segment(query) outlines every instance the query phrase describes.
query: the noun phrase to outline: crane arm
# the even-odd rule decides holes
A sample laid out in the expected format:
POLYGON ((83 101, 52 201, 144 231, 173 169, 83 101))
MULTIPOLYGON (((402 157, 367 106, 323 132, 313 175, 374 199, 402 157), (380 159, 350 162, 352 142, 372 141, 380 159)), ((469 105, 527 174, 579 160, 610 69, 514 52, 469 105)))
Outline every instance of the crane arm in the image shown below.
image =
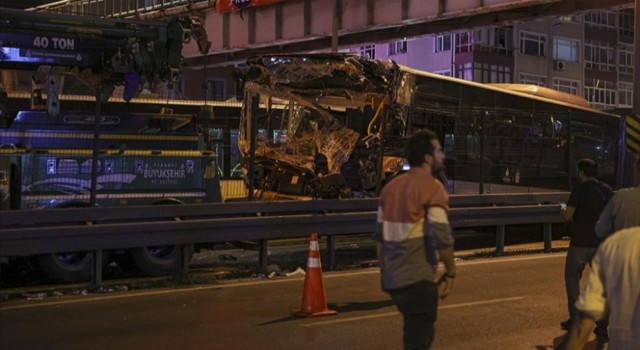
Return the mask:
POLYGON ((0 69, 37 70, 47 66, 46 72, 55 73, 81 75, 83 79, 97 85, 125 85, 125 100, 129 100, 138 91, 140 84, 173 81, 177 79, 183 59, 181 53, 183 44, 195 39, 201 53, 206 54, 210 47, 205 29, 197 18, 184 15, 173 16, 168 22, 139 21, 85 17, 37 12, 29 12, 0 8, 0 69))

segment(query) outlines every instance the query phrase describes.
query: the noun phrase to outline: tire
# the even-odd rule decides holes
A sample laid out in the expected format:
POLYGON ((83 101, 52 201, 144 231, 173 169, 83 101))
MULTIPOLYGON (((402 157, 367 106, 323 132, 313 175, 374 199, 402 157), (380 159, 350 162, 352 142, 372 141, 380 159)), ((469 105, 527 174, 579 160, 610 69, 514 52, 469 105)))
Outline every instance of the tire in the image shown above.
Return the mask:
POLYGON ((57 253, 41 255, 37 257, 38 264, 43 271, 46 272, 50 280, 57 282, 78 282, 91 280, 93 263, 93 254, 90 252, 70 252, 66 253, 57 253))
MULTIPOLYGON (((48 276, 51 281, 60 282, 73 282, 90 281, 92 277, 93 261, 93 253, 90 251, 81 251, 77 252, 64 252, 40 255, 35 258, 39 266, 48 276)), ((85 202, 68 202, 57 206, 54 208, 64 208, 89 207, 90 205, 85 202)), ((103 250, 103 267, 109 262, 109 253, 103 250)))
MULTIPOLYGON (((39 266, 47 275, 51 281, 64 283, 90 281, 92 277, 93 263, 93 252, 87 251, 82 251, 78 252, 69 252, 46 254, 37 256, 36 260, 39 266)), ((109 261, 109 255, 107 251, 103 251, 103 267, 107 265, 109 261)))
MULTIPOLYGON (((180 271, 182 263, 182 250, 180 245, 169 245, 167 246, 155 246, 143 247, 131 249, 129 253, 133 261, 139 270, 144 274, 151 276, 158 276, 177 275, 180 271)), ((167 198, 153 203, 153 205, 176 205, 184 203, 176 199, 167 198)), ((189 259, 193 253, 193 245, 189 245, 189 259)), ((178 222, 182 218, 173 218, 178 222)))
MULTIPOLYGON (((171 245, 169 246, 164 246, 144 247, 131 249, 130 254, 137 267, 145 274, 151 276, 158 276, 177 275, 181 269, 182 259, 182 250, 180 245, 171 245)), ((193 250, 193 246, 190 246, 189 254, 191 257, 193 250)))

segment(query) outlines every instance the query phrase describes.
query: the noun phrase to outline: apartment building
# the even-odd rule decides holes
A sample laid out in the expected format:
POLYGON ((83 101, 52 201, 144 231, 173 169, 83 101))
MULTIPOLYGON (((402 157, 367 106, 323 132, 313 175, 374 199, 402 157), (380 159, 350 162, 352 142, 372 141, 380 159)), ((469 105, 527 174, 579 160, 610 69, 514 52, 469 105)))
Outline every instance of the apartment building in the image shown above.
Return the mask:
POLYGON ((632 104, 633 52, 633 9, 592 13, 576 16, 566 16, 529 22, 517 23, 511 26, 480 28, 472 30, 447 33, 366 46, 349 50, 371 58, 390 59, 413 68, 484 83, 520 83, 537 85, 585 97, 593 107, 601 109, 630 108, 632 104))

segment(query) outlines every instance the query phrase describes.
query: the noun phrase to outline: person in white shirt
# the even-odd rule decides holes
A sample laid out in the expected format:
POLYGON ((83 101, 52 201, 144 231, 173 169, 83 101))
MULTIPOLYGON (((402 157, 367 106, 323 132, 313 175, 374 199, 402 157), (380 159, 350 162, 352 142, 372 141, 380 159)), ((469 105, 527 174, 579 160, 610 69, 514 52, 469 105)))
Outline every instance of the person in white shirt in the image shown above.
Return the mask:
POLYGON ((622 229, 640 225, 640 156, 636 161, 636 186, 619 190, 609 201, 603 210, 595 226, 595 232, 598 237, 606 237, 613 233, 622 229))
POLYGON ((640 225, 621 230, 613 234, 599 247, 593 260, 589 281, 576 303, 580 316, 579 322, 575 322, 569 334, 566 349, 570 350, 583 349, 595 324, 595 321, 605 317, 609 312, 609 349, 640 349, 640 225))

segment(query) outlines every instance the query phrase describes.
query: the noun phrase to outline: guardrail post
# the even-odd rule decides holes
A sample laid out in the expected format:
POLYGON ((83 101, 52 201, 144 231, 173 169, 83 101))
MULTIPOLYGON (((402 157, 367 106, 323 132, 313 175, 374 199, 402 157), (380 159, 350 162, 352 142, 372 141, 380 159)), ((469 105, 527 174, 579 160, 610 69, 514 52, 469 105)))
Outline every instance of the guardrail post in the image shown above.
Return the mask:
POLYGON ((182 244, 184 245, 181 245, 182 254, 182 258, 180 272, 180 278, 181 282, 186 283, 188 280, 189 266, 191 255, 191 245, 187 244, 182 244))
POLYGON ((93 264, 92 279, 91 286, 94 288, 102 288, 102 269, 103 251, 100 249, 93 251, 93 264))
POLYGON ((496 229, 496 249, 494 253, 494 255, 499 256, 504 254, 505 238, 505 225, 498 225, 496 229))
POLYGON ((259 243, 259 266, 261 270, 265 269, 267 265, 268 251, 268 242, 266 239, 262 239, 258 241, 259 243))
POLYGON ((335 249, 335 236, 333 235, 328 235, 327 238, 327 250, 329 263, 328 267, 330 271, 335 269, 336 258, 335 249))
POLYGON ((551 252, 552 246, 552 224, 550 223, 544 223, 543 226, 543 230, 544 248, 544 252, 547 253, 551 252))

